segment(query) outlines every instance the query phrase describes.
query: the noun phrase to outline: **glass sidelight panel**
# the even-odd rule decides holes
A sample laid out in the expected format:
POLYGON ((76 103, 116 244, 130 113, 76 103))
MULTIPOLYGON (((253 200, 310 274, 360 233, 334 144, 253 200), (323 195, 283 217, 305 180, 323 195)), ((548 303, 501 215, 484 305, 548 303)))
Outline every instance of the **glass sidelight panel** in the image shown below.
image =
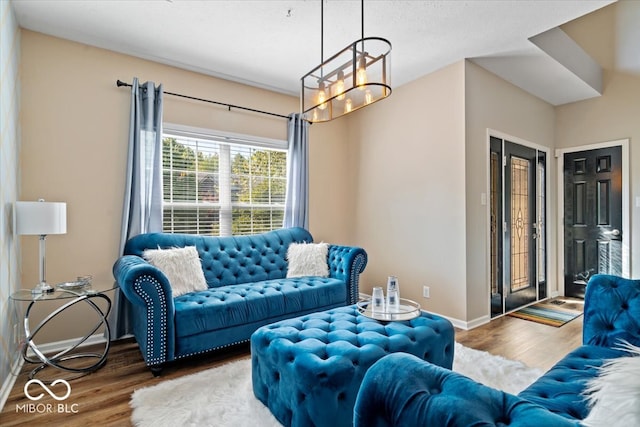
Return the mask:
POLYGON ((511 233, 511 293, 527 287, 530 285, 531 278, 529 274, 530 237, 529 233, 531 229, 529 206, 530 200, 529 182, 530 178, 530 160, 512 156, 511 161, 511 233))
POLYGON ((490 174, 491 178, 490 187, 490 216, 491 262, 491 293, 494 295, 501 293, 500 286, 502 282, 501 277, 499 277, 501 260, 499 250, 501 244, 502 234, 501 216, 500 212, 501 208, 501 202, 500 204, 502 190, 499 177, 500 173, 500 166, 501 162, 499 153, 495 152, 491 152, 490 159, 490 174))
POLYGON ((547 267, 546 258, 547 254, 546 221, 546 153, 538 151, 537 163, 536 192, 537 192, 535 233, 537 250, 537 269, 538 291, 538 299, 543 299, 547 297, 547 267))
POLYGON ((500 315, 504 313, 503 262, 504 233, 503 220, 503 167, 502 140, 491 136, 490 141, 490 213, 490 276, 491 298, 491 317, 500 315))

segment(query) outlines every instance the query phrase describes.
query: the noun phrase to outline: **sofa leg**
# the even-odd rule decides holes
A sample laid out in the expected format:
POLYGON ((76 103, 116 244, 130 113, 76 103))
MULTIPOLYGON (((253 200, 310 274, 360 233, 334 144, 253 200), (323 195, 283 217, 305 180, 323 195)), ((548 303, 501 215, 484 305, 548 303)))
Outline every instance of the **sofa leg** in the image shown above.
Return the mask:
POLYGON ((154 377, 159 377, 161 374, 163 369, 163 365, 150 365, 149 368, 151 371, 154 377))

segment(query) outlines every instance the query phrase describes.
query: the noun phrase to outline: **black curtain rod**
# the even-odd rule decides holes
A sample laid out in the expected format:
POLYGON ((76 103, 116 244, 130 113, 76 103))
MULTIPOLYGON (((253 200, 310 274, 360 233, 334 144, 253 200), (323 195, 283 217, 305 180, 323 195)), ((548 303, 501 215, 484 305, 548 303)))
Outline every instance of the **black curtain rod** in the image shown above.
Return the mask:
MULTIPOLYGON (((275 113, 245 107, 214 101, 196 97, 181 94, 165 91, 162 93, 169 95, 180 97, 203 102, 224 106, 231 110, 231 108, 244 110, 267 115, 283 118, 290 118, 287 116, 275 113)), ((132 87, 132 85, 117 79, 116 83, 118 87, 126 86, 127 87, 132 87)))

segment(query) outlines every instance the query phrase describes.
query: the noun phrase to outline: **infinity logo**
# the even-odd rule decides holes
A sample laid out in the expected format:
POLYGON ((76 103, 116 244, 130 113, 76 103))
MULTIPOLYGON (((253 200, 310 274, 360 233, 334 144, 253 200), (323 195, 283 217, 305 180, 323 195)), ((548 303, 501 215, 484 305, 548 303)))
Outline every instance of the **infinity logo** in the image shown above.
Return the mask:
POLYGON ((67 389, 66 394, 61 397, 57 396, 50 388, 41 381, 37 379, 32 379, 27 382, 24 387, 24 393, 26 397, 33 401, 41 400, 45 393, 41 393, 35 397, 29 394, 28 388, 33 383, 37 384, 53 398, 56 400, 61 401, 67 399, 71 393, 71 386, 67 381, 62 379, 58 379, 52 382, 50 386, 54 386, 60 383, 64 384, 67 389))

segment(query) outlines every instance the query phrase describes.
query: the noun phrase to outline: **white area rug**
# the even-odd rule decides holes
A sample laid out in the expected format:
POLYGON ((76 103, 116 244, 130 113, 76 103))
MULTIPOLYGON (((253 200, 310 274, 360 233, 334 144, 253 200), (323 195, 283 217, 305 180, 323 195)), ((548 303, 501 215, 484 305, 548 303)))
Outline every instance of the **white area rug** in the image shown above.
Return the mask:
MULTIPOLYGON (((251 378, 251 364, 249 359, 244 359, 198 373, 172 380, 168 380, 157 385, 137 390, 133 393, 130 405, 133 409, 132 421, 136 426, 145 427, 205 426, 218 427, 277 427, 281 426, 266 407, 253 396, 251 378)), ((453 370, 486 385, 515 394, 528 386, 543 374, 541 370, 528 367, 522 363, 468 348, 456 343, 453 370)))

